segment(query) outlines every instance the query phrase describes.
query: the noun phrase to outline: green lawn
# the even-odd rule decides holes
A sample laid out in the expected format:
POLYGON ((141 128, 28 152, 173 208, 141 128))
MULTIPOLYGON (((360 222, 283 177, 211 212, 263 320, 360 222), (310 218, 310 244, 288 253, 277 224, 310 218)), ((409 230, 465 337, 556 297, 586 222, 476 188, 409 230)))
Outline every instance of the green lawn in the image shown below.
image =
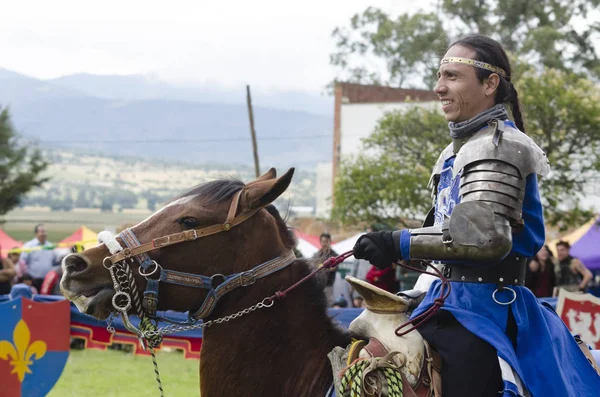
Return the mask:
MULTIPOLYGON (((18 229, 6 228, 5 232, 14 239, 19 241, 26 242, 34 238, 33 227, 29 228, 23 229, 18 229)), ((48 231, 47 234, 48 241, 55 242, 60 241, 74 232, 78 228, 73 228, 72 230, 60 231, 48 231)))
MULTIPOLYGON (((71 350, 68 361, 61 377, 47 397, 148 397, 159 396, 153 369, 153 365, 150 357, 135 356, 131 353, 111 350, 102 351, 96 350, 71 350)), ((163 353, 158 351, 157 358, 165 396, 199 396, 199 362, 195 360, 186 360, 180 352, 163 353)))
POLYGON ((104 230, 113 230, 125 224, 133 225, 139 222, 148 216, 150 212, 101 212, 91 209, 79 209, 67 212, 59 211, 52 212, 45 210, 23 209, 16 209, 3 216, 0 220, 0 226, 7 234, 16 239, 22 241, 27 241, 32 239, 34 226, 39 223, 45 223, 49 241, 53 242, 57 242, 68 236, 81 226, 84 225, 97 232, 104 230))

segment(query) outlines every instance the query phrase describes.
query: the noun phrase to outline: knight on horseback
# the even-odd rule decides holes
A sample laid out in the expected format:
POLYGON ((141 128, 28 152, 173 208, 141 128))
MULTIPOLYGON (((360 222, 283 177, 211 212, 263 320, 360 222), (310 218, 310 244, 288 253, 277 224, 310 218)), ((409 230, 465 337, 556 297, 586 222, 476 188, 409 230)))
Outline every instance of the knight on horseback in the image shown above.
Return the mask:
MULTIPOLYGON (((507 55, 499 43, 484 35, 474 34, 452 43, 441 62, 435 89, 449 126, 452 143, 441 153, 430 180, 434 198, 434 206, 423 228, 369 233, 359 239, 354 248, 355 257, 368 260, 378 268, 385 268, 398 259, 415 259, 433 261, 451 283, 451 291, 445 302, 417 331, 442 358, 442 393, 443 397, 532 396, 597 396, 600 392, 600 378, 562 321, 552 309, 540 303, 524 285, 527 258, 533 257, 545 241, 543 213, 539 195, 537 175, 545 176, 549 171, 549 163, 542 150, 526 135, 517 92, 511 80, 512 70, 507 55), (510 120, 505 105, 510 105, 514 122, 510 120)), ((414 319, 435 305, 443 287, 440 280, 422 274, 413 290, 401 293, 419 303, 411 315, 414 319)))

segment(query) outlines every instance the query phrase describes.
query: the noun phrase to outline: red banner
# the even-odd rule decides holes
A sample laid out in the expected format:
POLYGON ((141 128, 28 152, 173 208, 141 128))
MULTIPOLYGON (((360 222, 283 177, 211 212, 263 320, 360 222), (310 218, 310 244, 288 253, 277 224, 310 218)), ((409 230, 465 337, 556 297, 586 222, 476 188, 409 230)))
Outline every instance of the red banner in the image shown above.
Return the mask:
MULTIPOLYGON (((108 332, 105 326, 90 326, 90 325, 71 322, 71 337, 84 340, 86 348, 91 349, 104 350, 113 343, 128 344, 133 346, 135 355, 150 355, 149 351, 144 350, 136 337, 133 333, 116 331, 114 335, 108 332)), ((157 350, 165 347, 179 349, 183 350, 185 359, 199 359, 202 341, 202 338, 186 338, 165 336, 161 345, 157 350)))
POLYGON ((572 333, 580 335, 581 339, 586 343, 596 349, 600 349, 600 299, 590 294, 572 293, 560 289, 559 294, 556 311, 572 333))

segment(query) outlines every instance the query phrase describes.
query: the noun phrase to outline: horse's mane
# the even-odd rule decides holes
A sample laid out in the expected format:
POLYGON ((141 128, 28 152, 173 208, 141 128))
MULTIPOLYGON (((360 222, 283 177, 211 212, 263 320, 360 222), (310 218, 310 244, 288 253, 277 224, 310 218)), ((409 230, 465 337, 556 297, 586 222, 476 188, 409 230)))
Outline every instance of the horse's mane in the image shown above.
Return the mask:
MULTIPOLYGON (((330 367, 326 355, 335 346, 347 346, 350 342, 350 336, 333 322, 327 312, 327 302, 324 292, 325 274, 321 273, 319 277, 312 277, 288 294, 287 305, 278 305, 276 318, 269 316, 246 320, 254 326, 245 327, 244 337, 259 343, 252 344, 249 357, 264 355, 264 345, 269 345, 268 356, 275 360, 277 368, 288 368, 287 364, 289 359, 296 364, 293 371, 286 369, 280 370, 282 384, 278 384, 278 395, 315 395, 303 392, 318 390, 321 396, 331 383, 330 367), (290 341, 303 341, 297 346, 289 346, 290 341), (261 324, 266 320, 269 325, 266 329, 262 329, 261 324), (310 329, 310 337, 306 337, 305 328, 310 329), (312 326, 305 324, 309 320, 312 326)), ((202 387, 207 393, 231 396, 235 387, 229 387, 230 393, 220 393, 223 384, 232 385, 241 382, 236 372, 240 372, 243 367, 235 358, 209 353, 201 369, 203 376, 211 380, 221 375, 218 381, 206 384, 202 387)), ((256 291, 257 296, 262 297, 262 293, 271 294, 278 290, 283 291, 308 275, 315 267, 307 259, 297 259, 291 265, 276 273, 264 283, 265 290, 256 291)), ((194 187, 178 198, 194 195, 198 195, 212 204, 228 201, 245 186, 240 180, 217 180, 194 187)), ((296 245, 296 238, 275 206, 271 204, 260 211, 261 225, 268 225, 270 237, 276 232, 280 239, 276 247, 291 251, 296 245)), ((255 366, 244 370, 243 376, 249 379, 262 379, 264 367, 255 366)), ((244 388, 247 395, 267 395, 263 392, 268 389, 254 381, 244 388)), ((215 337, 217 341, 230 341, 238 331, 234 328, 226 328, 215 337)), ((221 347, 209 343, 208 336, 202 351, 218 352, 221 347)), ((248 232, 258 235, 262 232, 257 228, 248 227, 248 232)))
MULTIPOLYGON (((246 186, 242 181, 235 179, 220 179, 198 185, 176 197, 172 201, 185 197, 196 195, 200 196, 209 203, 215 204, 232 198, 234 194, 246 186)), ((276 207, 272 204, 265 207, 269 214, 275 218, 280 235, 287 249, 292 249, 296 246, 296 241, 294 236, 287 226, 276 207)))
POLYGON ((232 198, 235 193, 242 189, 245 185, 242 181, 234 179, 220 179, 200 184, 194 187, 174 198, 172 201, 174 201, 184 197, 195 195, 200 196, 209 203, 217 203, 232 198))

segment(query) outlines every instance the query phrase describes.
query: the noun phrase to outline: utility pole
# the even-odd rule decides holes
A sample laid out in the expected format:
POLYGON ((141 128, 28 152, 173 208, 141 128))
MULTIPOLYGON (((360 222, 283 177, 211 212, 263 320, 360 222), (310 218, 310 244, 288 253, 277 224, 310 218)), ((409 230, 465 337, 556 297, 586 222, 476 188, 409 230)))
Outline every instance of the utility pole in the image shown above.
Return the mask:
POLYGON ((260 177, 260 170, 258 154, 256 136, 254 125, 254 121, 252 103, 251 99, 250 86, 248 85, 246 86, 247 94, 247 103, 248 111, 252 141, 254 158, 256 178, 260 177))

